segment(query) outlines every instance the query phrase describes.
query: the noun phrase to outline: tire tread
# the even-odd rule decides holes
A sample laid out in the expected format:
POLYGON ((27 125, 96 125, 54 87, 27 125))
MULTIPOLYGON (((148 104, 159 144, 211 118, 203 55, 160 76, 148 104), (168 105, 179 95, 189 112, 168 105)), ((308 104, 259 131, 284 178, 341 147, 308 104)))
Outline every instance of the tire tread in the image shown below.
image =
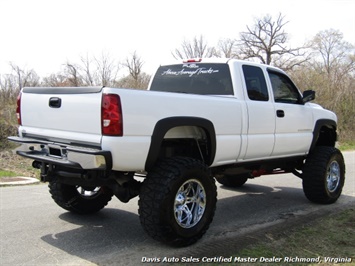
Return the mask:
POLYGON ((306 197, 311 201, 316 203, 325 204, 330 204, 335 202, 339 197, 341 193, 344 182, 345 176, 345 166, 343 157, 341 153, 338 149, 334 147, 322 146, 317 146, 313 152, 308 155, 306 162, 303 168, 303 189, 306 197), (338 162, 341 169, 341 182, 337 191, 333 194, 328 192, 326 188, 325 178, 328 164, 332 158, 338 158, 338 162))

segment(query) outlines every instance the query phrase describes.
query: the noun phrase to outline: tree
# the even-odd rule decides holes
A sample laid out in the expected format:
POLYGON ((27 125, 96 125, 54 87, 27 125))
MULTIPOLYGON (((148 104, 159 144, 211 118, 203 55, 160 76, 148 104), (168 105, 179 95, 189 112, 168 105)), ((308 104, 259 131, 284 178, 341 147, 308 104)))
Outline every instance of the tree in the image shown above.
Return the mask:
POLYGON ((181 45, 180 49, 177 48, 172 54, 175 59, 193 58, 212 57, 217 54, 216 53, 215 48, 211 47, 208 47, 208 44, 202 35, 198 36, 200 37, 194 37, 192 41, 190 41, 184 40, 181 45))
POLYGON ((64 70, 67 77, 68 83, 69 86, 78 87, 82 85, 83 85, 82 79, 81 75, 79 71, 79 66, 71 63, 68 61, 65 65, 65 70, 64 70))
POLYGON ((354 46, 343 40, 343 34, 336 30, 331 29, 319 32, 312 40, 311 43, 312 57, 307 64, 299 68, 292 72, 292 77, 299 85, 305 89, 311 89, 315 90, 317 95, 316 102, 320 104, 324 107, 333 111, 337 114, 338 120, 338 132, 340 136, 340 142, 345 140, 352 141, 355 139, 355 63, 354 46))
POLYGON ((28 70, 24 68, 20 68, 20 67, 11 62, 10 65, 12 69, 17 77, 18 81, 18 85, 17 89, 19 90, 26 86, 38 86, 39 84, 40 79, 36 72, 32 69, 28 70))
POLYGON ((117 85, 125 87, 140 89, 146 89, 149 82, 150 76, 143 72, 142 73, 142 68, 144 64, 144 60, 143 62, 141 58, 135 50, 131 55, 131 57, 127 57, 123 63, 121 64, 126 68, 127 68, 129 72, 129 76, 127 76, 123 78, 118 82, 117 81, 117 85))
POLYGON ((343 34, 338 30, 330 29, 328 30, 320 31, 313 39, 311 43, 312 45, 312 49, 320 55, 321 60, 321 64, 317 64, 322 69, 329 75, 337 71, 339 72, 339 68, 343 69, 342 73, 345 74, 355 70, 355 63, 354 46, 347 42, 343 40, 343 34))
POLYGON ((343 40, 343 35, 340 31, 332 29, 328 30, 320 31, 312 40, 313 59, 311 63, 312 68, 318 73, 325 74, 323 78, 326 84, 323 88, 322 92, 329 91, 329 97, 333 97, 334 94, 345 93, 349 90, 350 86, 354 81, 355 75, 355 52, 354 54, 355 46, 343 40))
POLYGON ((50 87, 60 87, 71 86, 68 83, 67 77, 63 74, 62 73, 59 73, 55 74, 51 74, 48 76, 43 78, 42 83, 41 81, 41 86, 50 87))
POLYGON ((142 67, 144 63, 141 58, 142 57, 138 56, 136 51, 135 50, 129 59, 128 56, 123 64, 128 70, 131 77, 136 81, 137 81, 140 74, 142 70, 142 67))
POLYGON ((93 75, 91 66, 92 64, 92 60, 90 60, 88 55, 87 53, 86 57, 81 56, 82 68, 82 69, 84 73, 83 77, 84 83, 85 85, 89 86, 93 86, 94 84, 94 75, 93 75))
POLYGON ((8 147, 8 143, 6 140, 7 136, 11 135, 15 135, 17 130, 16 107, 16 100, 20 90, 26 86, 39 86, 39 77, 33 69, 28 70, 24 68, 21 68, 14 63, 10 63, 12 71, 10 74, 0 75, 0 148, 8 147))
POLYGON ((218 42, 216 55, 218 55, 218 57, 233 58, 239 58, 238 54, 237 53, 236 48, 238 41, 235 39, 225 38, 227 39, 222 39, 218 42))
POLYGON ((114 85, 117 87, 128 88, 136 89, 140 89, 144 90, 147 89, 151 76, 143 72, 138 76, 138 79, 136 80, 130 75, 125 76, 117 81, 114 85))
POLYGON ((287 25, 288 21, 285 21, 285 17, 280 13, 275 22, 271 16, 272 15, 267 15, 262 18, 256 18, 253 26, 247 26, 247 31, 240 33, 240 42, 238 52, 240 57, 244 59, 253 58, 257 58, 261 63, 269 65, 277 61, 279 67, 287 66, 288 69, 305 61, 304 59, 295 61, 294 57, 303 57, 306 53, 302 51, 304 47, 294 48, 289 48, 287 44, 288 40, 288 35, 283 28, 287 25), (290 56, 286 61, 281 59, 285 56, 290 56), (293 59, 289 60, 291 56, 293 59))
POLYGON ((102 53, 100 58, 95 58, 95 61, 97 66, 96 75, 97 79, 96 84, 99 85, 104 86, 108 86, 113 85, 115 81, 119 70, 119 65, 112 59, 111 59, 109 54, 102 53))

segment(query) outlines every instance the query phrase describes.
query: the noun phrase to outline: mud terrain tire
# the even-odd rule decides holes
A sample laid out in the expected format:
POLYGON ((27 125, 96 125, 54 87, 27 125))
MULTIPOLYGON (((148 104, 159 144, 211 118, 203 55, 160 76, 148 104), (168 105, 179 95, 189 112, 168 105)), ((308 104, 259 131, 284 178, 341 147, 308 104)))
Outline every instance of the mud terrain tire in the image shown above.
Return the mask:
POLYGON ((334 147, 320 146, 314 149, 307 157, 303 170, 303 190, 306 197, 313 202, 323 204, 330 204, 336 202, 339 197, 340 197, 345 180, 345 165, 343 157, 340 151, 334 147))
POLYGON ((237 187, 241 187, 246 183, 248 179, 248 175, 244 174, 242 175, 224 175, 217 178, 216 179, 219 183, 227 187, 235 188, 237 187))
POLYGON ((90 214, 95 213, 99 211, 106 206, 109 201, 111 200, 113 195, 112 192, 104 187, 88 188, 64 184, 56 181, 51 181, 49 184, 49 189, 53 199, 59 206, 66 210, 70 211, 74 213, 83 214, 90 214))
POLYGON ((147 233, 153 238, 157 240, 173 246, 185 246, 193 244, 204 235, 213 219, 215 211, 217 198, 217 191, 214 179, 211 175, 210 171, 206 165, 200 161, 195 159, 183 157, 176 157, 163 160, 155 166, 153 170, 149 172, 141 188, 139 203, 139 212, 141 224, 147 233))

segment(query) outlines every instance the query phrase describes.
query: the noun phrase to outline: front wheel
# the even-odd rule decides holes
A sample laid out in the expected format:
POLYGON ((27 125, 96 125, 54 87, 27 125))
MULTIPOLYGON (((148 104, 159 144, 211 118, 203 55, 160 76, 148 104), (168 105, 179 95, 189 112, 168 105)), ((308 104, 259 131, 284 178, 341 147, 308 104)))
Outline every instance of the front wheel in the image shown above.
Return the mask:
POLYGON ((66 210, 76 213, 81 214, 89 214, 97 212, 106 206, 108 202, 112 199, 112 191, 104 187, 89 187, 69 185, 65 184, 55 181, 50 181, 49 186, 50 192, 54 201, 61 207, 66 210))
POLYGON ((334 147, 320 146, 313 150, 307 158, 303 170, 303 189, 306 196, 312 202, 324 204, 330 204, 335 202, 340 197, 345 180, 345 165, 343 157, 340 151, 334 147))
POLYGON ((194 243, 204 235, 213 219, 216 206, 217 194, 215 182, 207 166, 201 162, 192 158, 178 157, 163 160, 149 173, 141 188, 139 203, 139 212, 141 224, 147 233, 156 240, 175 246, 186 246, 194 243))

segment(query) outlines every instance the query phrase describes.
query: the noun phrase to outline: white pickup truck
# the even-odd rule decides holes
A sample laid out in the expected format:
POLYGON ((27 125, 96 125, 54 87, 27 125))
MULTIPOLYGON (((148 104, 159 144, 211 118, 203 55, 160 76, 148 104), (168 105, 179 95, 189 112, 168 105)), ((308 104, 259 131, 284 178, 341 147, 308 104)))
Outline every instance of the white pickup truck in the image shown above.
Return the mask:
POLYGON ((309 102, 315 98, 315 91, 304 91, 303 96, 288 76, 281 70, 270 66, 231 59, 193 59, 160 66, 152 78, 147 91, 102 87, 48 88, 23 88, 19 97, 17 111, 19 126, 19 136, 8 139, 22 144, 17 153, 22 156, 34 159, 32 166, 41 170, 41 181, 48 182, 51 195, 55 202, 66 210, 82 214, 94 213, 105 207, 114 195, 124 203, 139 195, 139 213, 142 226, 151 237, 171 245, 184 246, 192 244, 203 236, 213 219, 217 198, 215 180, 226 186, 242 186, 247 180, 261 175, 291 172, 302 179, 304 193, 310 201, 325 204, 336 202, 341 193, 345 177, 345 167, 342 154, 335 146, 337 139, 337 119, 335 114, 309 102))

